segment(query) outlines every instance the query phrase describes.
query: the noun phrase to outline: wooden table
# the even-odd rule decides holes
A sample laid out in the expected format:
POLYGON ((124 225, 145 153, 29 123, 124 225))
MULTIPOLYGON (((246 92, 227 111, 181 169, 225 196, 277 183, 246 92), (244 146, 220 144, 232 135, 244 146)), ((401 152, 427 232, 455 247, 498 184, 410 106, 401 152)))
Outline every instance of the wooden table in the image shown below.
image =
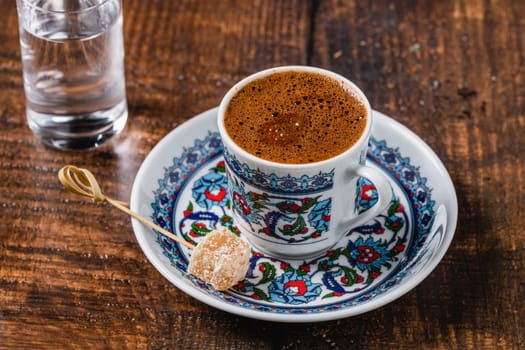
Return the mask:
POLYGON ((127 91, 130 117, 126 130, 115 142, 92 152, 66 153, 47 148, 34 137, 26 124, 15 1, 0 1, 0 220, 0 349, 212 349, 311 349, 315 348, 418 349, 525 349, 525 162, 525 25, 523 1, 275 1, 199 1, 129 0, 124 2, 127 91), (175 288, 147 261, 135 238, 128 217, 104 205, 96 205, 64 191, 56 176, 58 169, 69 162, 93 170, 109 196, 127 200, 139 166, 156 143, 171 130, 198 113, 217 105, 225 92, 239 79, 263 68, 287 64, 308 64, 330 69, 353 79, 367 94, 373 106, 411 128, 431 146, 446 165, 455 184, 459 202, 459 220, 454 241, 438 268, 422 283, 400 299, 366 314, 331 322, 298 324, 281 324, 242 318, 207 306, 175 288))

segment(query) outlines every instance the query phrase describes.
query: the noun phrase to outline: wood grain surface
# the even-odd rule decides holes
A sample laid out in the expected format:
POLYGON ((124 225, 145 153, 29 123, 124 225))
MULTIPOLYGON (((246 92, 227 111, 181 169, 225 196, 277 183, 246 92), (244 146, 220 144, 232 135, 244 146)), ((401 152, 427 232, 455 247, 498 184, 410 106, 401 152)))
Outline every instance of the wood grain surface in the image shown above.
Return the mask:
POLYGON ((125 131, 111 143, 93 152, 60 152, 43 146, 27 128, 15 1, 0 0, 0 46, 0 349, 385 349, 525 349, 525 160, 525 2, 520 0, 402 1, 301 1, 202 1, 124 0, 127 93, 130 118, 125 131), (108 196, 127 200, 138 168, 152 147, 167 133, 191 117, 218 104, 225 92, 239 79, 258 70, 284 64, 308 64, 331 69, 355 81, 369 97, 373 107, 393 117, 420 135, 442 159, 454 181, 459 201, 459 220, 454 241, 443 260, 427 279, 403 297, 379 309, 354 317, 330 322, 299 324, 268 323, 232 315, 205 305, 175 288, 148 262, 137 243, 128 217, 104 205, 97 205, 65 192, 56 179, 58 169, 69 162, 93 170, 108 196))

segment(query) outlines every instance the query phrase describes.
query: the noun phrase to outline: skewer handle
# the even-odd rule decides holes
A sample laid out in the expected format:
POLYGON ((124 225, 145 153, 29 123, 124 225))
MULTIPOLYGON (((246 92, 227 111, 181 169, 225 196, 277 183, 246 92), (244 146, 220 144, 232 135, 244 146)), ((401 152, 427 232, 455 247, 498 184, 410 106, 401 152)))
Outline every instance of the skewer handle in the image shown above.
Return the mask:
POLYGON ((68 165, 59 170, 58 176, 61 183, 71 192, 90 198, 96 202, 107 202, 118 209, 129 215, 143 224, 153 229, 190 249, 195 249, 194 245, 168 231, 129 209, 124 202, 112 199, 103 194, 94 176, 89 170, 68 165))

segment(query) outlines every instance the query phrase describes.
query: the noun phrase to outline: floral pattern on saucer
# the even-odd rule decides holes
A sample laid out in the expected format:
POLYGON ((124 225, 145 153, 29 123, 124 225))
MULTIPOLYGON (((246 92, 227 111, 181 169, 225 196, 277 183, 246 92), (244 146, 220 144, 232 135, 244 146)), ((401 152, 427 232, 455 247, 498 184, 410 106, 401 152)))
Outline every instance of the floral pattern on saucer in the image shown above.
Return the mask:
MULTIPOLYGON (((387 210, 366 224, 353 229, 335 246, 320 257, 308 260, 287 260, 275 258, 253 250, 249 269, 245 279, 226 292, 219 292, 193 276, 186 274, 189 250, 157 233, 157 240, 166 256, 177 270, 202 290, 226 302, 261 311, 280 313, 316 313, 344 308, 367 300, 385 292, 400 282, 406 272, 407 261, 418 253, 431 226, 434 213, 434 203, 431 199, 431 192, 426 185, 426 179, 420 176, 417 168, 410 164, 410 159, 401 156, 397 150, 388 147, 385 141, 377 141, 372 137, 367 158, 391 175, 395 193, 387 210)), ((153 218, 159 225, 195 244, 216 226, 227 226, 233 233, 240 234, 231 217, 232 203, 228 196, 222 144, 218 132, 210 132, 204 139, 200 140, 173 159, 172 165, 165 169, 164 177, 158 181, 158 189, 154 192, 153 218)), ((359 189, 360 195, 356 205, 365 211, 378 198, 374 187, 362 178, 359 189)))

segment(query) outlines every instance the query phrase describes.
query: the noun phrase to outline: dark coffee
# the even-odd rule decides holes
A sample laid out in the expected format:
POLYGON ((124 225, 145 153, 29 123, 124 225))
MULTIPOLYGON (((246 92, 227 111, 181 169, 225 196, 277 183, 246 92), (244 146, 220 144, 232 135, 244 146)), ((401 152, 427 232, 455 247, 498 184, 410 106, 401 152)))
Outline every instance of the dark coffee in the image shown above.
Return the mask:
POLYGON ((352 147, 364 132, 367 120, 367 110, 363 102, 337 80, 316 73, 297 71, 289 71, 275 73, 251 82, 236 93, 230 101, 225 113, 224 122, 226 130, 235 143, 248 152, 260 158, 280 163, 301 164, 325 160, 333 157, 352 147))

